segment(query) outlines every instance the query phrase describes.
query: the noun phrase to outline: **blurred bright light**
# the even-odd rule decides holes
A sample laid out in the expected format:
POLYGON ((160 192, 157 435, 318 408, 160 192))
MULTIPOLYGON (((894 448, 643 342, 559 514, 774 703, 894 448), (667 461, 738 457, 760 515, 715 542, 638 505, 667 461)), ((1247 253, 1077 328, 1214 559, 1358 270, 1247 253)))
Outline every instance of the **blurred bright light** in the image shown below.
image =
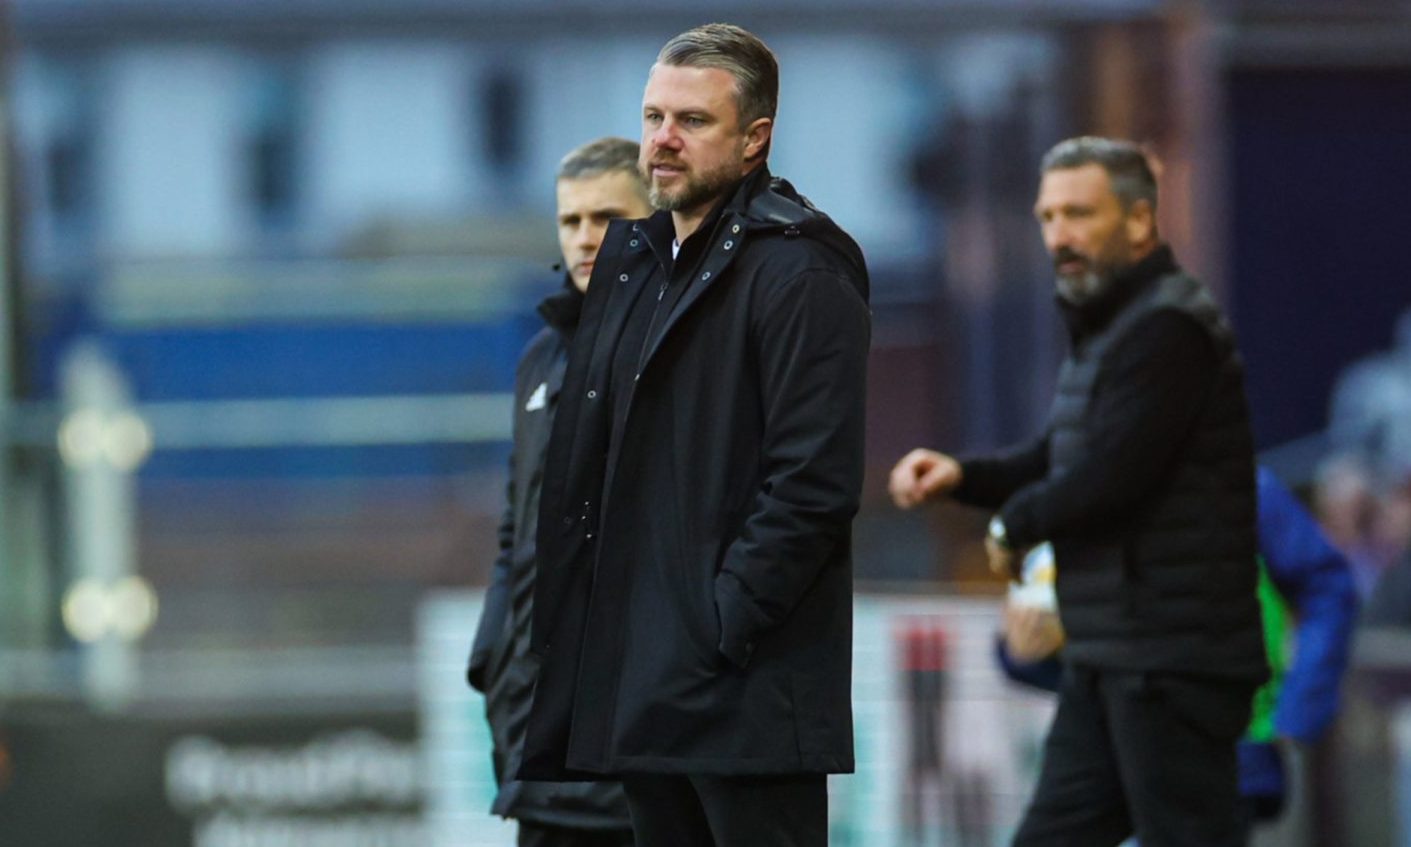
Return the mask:
POLYGON ((89 578, 78 581, 67 592, 63 602, 62 614, 65 625, 71 636, 82 643, 93 643, 111 634, 125 641, 135 641, 144 635, 155 623, 158 613, 158 600, 155 592, 147 581, 138 576, 130 576, 112 583, 89 578))
POLYGON ((65 464, 74 467, 88 466, 98 460, 103 450, 104 420, 102 413, 96 410, 86 409, 72 413, 66 417, 59 428, 58 443, 60 454, 65 464))
POLYGON ((111 588, 109 617, 112 628, 119 637, 132 642, 143 636, 155 623, 158 612, 158 603, 156 593, 147 581, 137 576, 130 576, 121 580, 111 588))
POLYGON ((123 471, 133 471, 143 463, 151 451, 153 442, 149 427, 142 418, 132 413, 128 412, 119 414, 109 421, 104 433, 103 446, 106 457, 113 466, 123 471))
POLYGON ((76 583, 67 593, 63 602, 62 614, 65 625, 71 636, 80 642, 88 643, 96 642, 104 636, 108 629, 108 589, 97 580, 85 579, 76 583))
POLYGON ((110 417, 95 409, 84 409, 68 415, 59 427, 58 444, 62 459, 69 467, 88 467, 105 460, 118 470, 130 472, 140 467, 152 450, 153 439, 149 425, 139 416, 130 412, 122 412, 110 417))

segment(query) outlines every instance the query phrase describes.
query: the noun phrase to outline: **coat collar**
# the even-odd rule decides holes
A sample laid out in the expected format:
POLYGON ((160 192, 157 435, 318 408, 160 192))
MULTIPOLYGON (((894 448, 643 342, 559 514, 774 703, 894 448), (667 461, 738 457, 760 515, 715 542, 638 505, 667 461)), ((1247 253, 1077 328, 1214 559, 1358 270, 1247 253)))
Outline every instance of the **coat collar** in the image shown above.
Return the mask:
POLYGON ((571 334, 578 324, 581 317, 585 295, 573 284, 571 276, 565 274, 563 287, 543 300, 538 307, 538 311, 548 325, 564 335, 571 334))
MULTIPOLYGON (((747 208, 752 197, 758 193, 762 186, 767 186, 771 179, 767 165, 761 165, 724 192, 692 235, 682 244, 682 248, 700 239, 709 239, 723 216, 747 208)), ((658 211, 643 221, 640 229, 662 268, 672 268, 674 264, 672 247, 675 240, 675 231, 671 213, 667 211, 658 211)))
MULTIPOLYGON (((675 302, 657 334, 652 339, 643 361, 645 366, 678 322, 706 292, 714 287, 738 257, 747 241, 761 237, 808 238, 830 249, 851 266, 860 295, 867 297, 868 281, 865 261, 858 245, 831 220, 794 189, 788 181, 774 177, 763 164, 730 189, 688 240, 692 253, 682 256, 693 265, 686 292, 675 302)), ((663 211, 632 224, 633 230, 625 248, 628 255, 651 252, 662 273, 673 274, 677 269, 670 253, 675 230, 669 213, 663 211)), ((640 285, 648 263, 631 263, 641 270, 622 275, 620 287, 632 292, 640 285)))
MULTIPOLYGON (((722 242, 733 240, 738 244, 743 233, 759 234, 772 231, 791 237, 803 236, 821 243, 835 252, 851 267, 866 293, 868 277, 865 260, 858 245, 825 214, 820 211, 787 180, 773 176, 766 165, 761 165, 725 193, 687 242, 691 242, 699 237, 713 240, 706 250, 715 250, 722 242), (729 219, 729 226, 722 231, 719 227, 723 219, 729 219)), ((641 249, 651 249, 660 265, 667 269, 673 268, 672 248, 675 232, 669 212, 661 211, 637 223, 638 231, 643 235, 641 249)))

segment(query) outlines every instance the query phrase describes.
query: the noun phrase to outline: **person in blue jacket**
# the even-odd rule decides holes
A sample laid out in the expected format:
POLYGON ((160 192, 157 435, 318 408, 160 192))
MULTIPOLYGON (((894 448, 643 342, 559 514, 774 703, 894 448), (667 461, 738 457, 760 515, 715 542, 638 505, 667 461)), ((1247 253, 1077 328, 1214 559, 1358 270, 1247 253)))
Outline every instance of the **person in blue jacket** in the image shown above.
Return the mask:
MULTIPOLYGON (((1281 813, 1288 789, 1278 739, 1312 744, 1329 728, 1338 711, 1340 681, 1346 668, 1358 601, 1348 561, 1327 540, 1314 519, 1267 468, 1258 468, 1258 535, 1261 559, 1260 594, 1272 679, 1256 693, 1253 721, 1238 749, 1240 794, 1246 802, 1250 822, 1271 820, 1281 813), (1289 623, 1297 622, 1292 628, 1296 649, 1288 662, 1289 623)), ((1052 691, 1058 690, 1063 636, 1059 613, 1040 604, 1028 605, 1011 601, 1005 608, 1004 635, 997 642, 997 656, 1007 675, 1016 681, 1052 691)))

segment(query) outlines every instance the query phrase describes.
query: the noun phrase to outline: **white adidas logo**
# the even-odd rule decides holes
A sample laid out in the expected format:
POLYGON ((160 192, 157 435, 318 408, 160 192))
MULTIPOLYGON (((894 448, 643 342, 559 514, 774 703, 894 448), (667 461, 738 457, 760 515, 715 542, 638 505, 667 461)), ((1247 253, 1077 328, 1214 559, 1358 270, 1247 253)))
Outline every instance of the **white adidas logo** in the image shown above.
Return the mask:
POLYGON ((536 411, 545 408, 547 400, 547 383, 541 383, 532 394, 525 405, 524 410, 528 412, 536 411))

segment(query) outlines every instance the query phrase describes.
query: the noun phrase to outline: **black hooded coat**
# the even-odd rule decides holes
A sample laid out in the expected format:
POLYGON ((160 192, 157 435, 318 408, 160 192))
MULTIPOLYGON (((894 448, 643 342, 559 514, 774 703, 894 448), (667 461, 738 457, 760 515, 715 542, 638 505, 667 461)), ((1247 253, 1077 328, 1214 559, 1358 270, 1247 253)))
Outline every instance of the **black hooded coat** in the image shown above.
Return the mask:
POLYGON ((677 773, 730 775, 851 772, 853 765, 851 700, 852 522, 862 481, 866 365, 870 334, 867 271, 858 245, 789 185, 760 168, 738 186, 673 258, 671 215, 613 223, 604 238, 570 356, 549 449, 541 503, 532 647, 542 658, 519 776, 534 779, 584 779, 600 774, 677 773), (639 353, 618 354, 624 327, 638 296, 659 298, 639 353), (636 363, 636 373, 622 374, 623 361, 636 363))
POLYGON ((499 549, 468 662, 467 678, 471 686, 486 696, 486 714, 493 741, 492 762, 498 789, 491 811, 497 815, 543 825, 574 829, 630 829, 630 819, 622 787, 616 782, 526 782, 510 778, 519 765, 539 661, 529 652, 540 488, 551 425, 560 397, 568 350, 581 313, 583 296, 566 277, 563 289, 544 300, 538 308, 547 325, 528 344, 516 369, 513 439, 506 505, 498 530, 499 549))

